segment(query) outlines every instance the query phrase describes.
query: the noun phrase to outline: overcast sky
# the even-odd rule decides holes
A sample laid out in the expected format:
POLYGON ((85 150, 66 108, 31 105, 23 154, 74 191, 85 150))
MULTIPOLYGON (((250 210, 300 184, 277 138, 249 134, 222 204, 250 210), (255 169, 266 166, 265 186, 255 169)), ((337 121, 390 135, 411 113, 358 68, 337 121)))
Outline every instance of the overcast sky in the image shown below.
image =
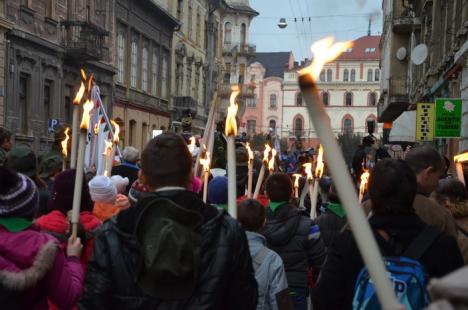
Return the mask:
POLYGON ((340 40, 351 40, 367 34, 369 16, 373 16, 371 31, 373 35, 381 34, 382 25, 381 0, 250 0, 250 5, 261 14, 252 21, 250 28, 250 43, 257 45, 257 52, 293 51, 296 61, 306 57, 310 58, 310 48, 311 42, 328 35, 333 35, 340 40), (280 29, 277 25, 281 17, 285 17, 288 25, 286 29, 280 29))

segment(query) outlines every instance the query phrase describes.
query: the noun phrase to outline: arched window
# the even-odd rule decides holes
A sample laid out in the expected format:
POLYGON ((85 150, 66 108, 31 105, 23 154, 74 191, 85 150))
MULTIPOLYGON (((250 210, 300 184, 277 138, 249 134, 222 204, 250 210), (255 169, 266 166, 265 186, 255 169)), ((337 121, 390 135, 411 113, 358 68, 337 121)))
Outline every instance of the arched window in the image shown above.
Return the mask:
POLYGON ((135 144, 136 140, 136 121, 134 120, 130 120, 129 125, 129 146, 133 146, 135 144))
POLYGON ((241 24, 241 45, 244 46, 246 45, 246 34, 247 36, 246 29, 246 24, 242 23, 244 24, 241 24))
POLYGON ((351 92, 346 92, 345 95, 345 106, 352 106, 353 104, 353 96, 351 92))
POLYGON ((125 72, 125 38, 124 33, 119 33, 117 36, 117 82, 122 83, 124 82, 125 72))
POLYGON ((350 81, 354 82, 356 77, 356 73, 355 69, 351 69, 350 81))
POLYGON ((348 81, 349 79, 349 73, 348 69, 345 69, 344 72, 343 77, 343 81, 348 81))
POLYGON ((325 106, 328 106, 329 104, 329 93, 327 92, 323 92, 322 95, 322 101, 325 106))
POLYGON ((323 69, 320 74, 320 81, 324 82, 325 80, 325 72, 323 69))
POLYGON ((269 123, 269 128, 273 129, 273 133, 275 131, 276 127, 276 121, 274 120, 270 120, 269 123))
POLYGON ((375 92, 371 92, 370 94, 369 92, 368 105, 371 106, 376 106, 377 98, 377 96, 375 92))
POLYGON ((293 123, 294 129, 294 135, 297 137, 301 137, 303 134, 303 121, 301 117, 297 116, 294 121, 294 125, 293 123))
POLYGON ((138 53, 138 49, 137 42, 133 41, 131 44, 131 63, 130 82, 130 86, 136 88, 137 86, 137 77, 138 53))
POLYGON ((353 120, 351 116, 349 115, 347 115, 343 118, 342 123, 342 131, 345 133, 352 133, 353 131, 353 120))
POLYGON ((144 47, 142 51, 141 71, 141 89, 146 92, 148 88, 148 48, 146 47, 144 47))
POLYGON ((227 44, 231 44, 232 36, 232 24, 230 22, 226 22, 225 25, 224 43, 227 44))
POLYGON ((303 102, 302 94, 301 93, 297 93, 296 98, 296 105, 298 106, 302 106, 303 102))
POLYGON ((331 69, 327 69, 327 81, 330 82, 332 81, 332 71, 331 69))
POLYGON ((372 69, 368 69, 367 74, 367 81, 372 81, 373 79, 373 71, 372 69))
POLYGON ((270 97, 270 108, 276 108, 277 106, 277 96, 275 94, 271 94, 270 97))
POLYGON ((374 77, 375 81, 379 81, 380 77, 380 71, 379 69, 375 69, 374 73, 374 77))

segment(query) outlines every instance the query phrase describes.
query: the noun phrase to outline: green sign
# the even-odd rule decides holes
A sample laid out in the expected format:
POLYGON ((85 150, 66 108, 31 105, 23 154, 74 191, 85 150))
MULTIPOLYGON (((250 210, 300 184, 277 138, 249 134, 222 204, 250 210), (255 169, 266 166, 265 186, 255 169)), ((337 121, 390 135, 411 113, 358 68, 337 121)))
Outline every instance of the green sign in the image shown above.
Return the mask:
POLYGON ((435 125, 435 137, 440 138, 453 138, 461 136, 462 118, 462 99, 444 98, 436 98, 435 125))

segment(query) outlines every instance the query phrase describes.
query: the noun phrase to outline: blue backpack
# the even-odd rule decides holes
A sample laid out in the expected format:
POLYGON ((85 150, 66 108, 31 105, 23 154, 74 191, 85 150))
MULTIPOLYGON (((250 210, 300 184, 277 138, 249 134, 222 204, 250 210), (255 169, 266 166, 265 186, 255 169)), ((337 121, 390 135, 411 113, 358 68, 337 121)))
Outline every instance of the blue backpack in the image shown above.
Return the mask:
MULTIPOLYGON (((428 226, 421 232, 404 252, 401 256, 389 257, 384 258, 385 265, 399 303, 407 310, 416 309, 424 309, 429 303, 429 296, 426 287, 428 278, 423 265, 418 261, 433 242, 441 233, 428 226)), ((369 274, 368 270, 365 266, 360 272, 357 278, 353 302, 353 309, 368 310, 381 309, 375 288, 369 274)))

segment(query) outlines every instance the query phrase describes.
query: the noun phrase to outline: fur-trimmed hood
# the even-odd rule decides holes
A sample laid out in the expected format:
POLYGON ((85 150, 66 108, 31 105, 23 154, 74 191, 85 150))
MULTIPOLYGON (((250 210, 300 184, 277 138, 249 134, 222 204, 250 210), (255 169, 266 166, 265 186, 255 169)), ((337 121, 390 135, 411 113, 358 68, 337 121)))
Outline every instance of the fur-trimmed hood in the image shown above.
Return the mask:
POLYGON ((450 202, 446 202, 445 206, 451 213, 455 218, 461 218, 468 217, 468 200, 465 201, 450 202))
POLYGON ((58 250, 58 243, 53 237, 39 232, 33 229, 29 229, 15 233, 9 232, 0 227, 0 285, 8 289, 16 291, 23 291, 36 285, 47 273, 51 268, 55 260, 56 254, 58 250))

